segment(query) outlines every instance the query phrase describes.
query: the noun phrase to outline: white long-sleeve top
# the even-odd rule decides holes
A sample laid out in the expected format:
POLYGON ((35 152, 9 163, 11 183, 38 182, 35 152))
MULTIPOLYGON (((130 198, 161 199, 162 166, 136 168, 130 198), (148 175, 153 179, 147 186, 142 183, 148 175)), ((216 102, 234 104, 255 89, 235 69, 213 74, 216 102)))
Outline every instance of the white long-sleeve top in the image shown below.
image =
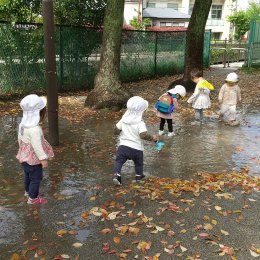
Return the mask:
POLYGON ((239 86, 237 85, 229 86, 228 84, 224 84, 221 88, 219 94, 218 99, 220 103, 227 105, 236 105, 240 100, 241 102, 241 91, 239 86))

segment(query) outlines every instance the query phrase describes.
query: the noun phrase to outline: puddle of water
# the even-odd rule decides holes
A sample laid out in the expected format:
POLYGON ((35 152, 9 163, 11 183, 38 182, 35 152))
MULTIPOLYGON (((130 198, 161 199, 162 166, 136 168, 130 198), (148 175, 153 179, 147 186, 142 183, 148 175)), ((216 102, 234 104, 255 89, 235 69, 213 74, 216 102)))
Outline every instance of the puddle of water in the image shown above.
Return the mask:
MULTIPOLYGON (((84 125, 67 125, 65 121, 61 121, 60 133, 61 146, 55 149, 63 152, 57 152, 55 160, 50 163, 50 167, 45 173, 45 177, 42 186, 42 192, 49 199, 49 203, 35 211, 31 211, 23 198, 23 175, 20 167, 15 158, 17 150, 17 137, 16 130, 20 119, 5 117, 0 119, 0 199, 0 251, 4 252, 3 259, 9 259, 11 253, 21 248, 23 242, 31 238, 33 233, 37 234, 44 243, 52 241, 55 231, 64 228, 56 222, 63 222, 67 225, 70 220, 74 220, 78 223, 82 220, 79 215, 92 207, 88 197, 95 196, 104 187, 111 185, 111 181, 116 148, 116 139, 113 135, 114 122, 110 119, 101 120, 97 123, 95 119, 87 119, 84 125)), ((236 127, 232 127, 213 122, 200 126, 192 126, 185 120, 176 121, 176 125, 180 128, 177 135, 171 138, 163 137, 165 145, 161 152, 157 152, 153 143, 146 142, 145 151, 145 175, 187 179, 195 172, 200 171, 219 172, 250 165, 250 173, 259 173, 260 157, 260 113, 251 113, 246 116, 246 124, 236 127)), ((123 180, 128 182, 134 179, 134 167, 132 162, 127 162, 123 169, 123 180)), ((75 239, 83 242, 91 237, 91 228, 79 229, 75 239)), ((148 129, 154 133, 158 133, 158 125, 148 125, 148 129)), ((69 236, 63 239, 65 245, 73 239, 69 236)))

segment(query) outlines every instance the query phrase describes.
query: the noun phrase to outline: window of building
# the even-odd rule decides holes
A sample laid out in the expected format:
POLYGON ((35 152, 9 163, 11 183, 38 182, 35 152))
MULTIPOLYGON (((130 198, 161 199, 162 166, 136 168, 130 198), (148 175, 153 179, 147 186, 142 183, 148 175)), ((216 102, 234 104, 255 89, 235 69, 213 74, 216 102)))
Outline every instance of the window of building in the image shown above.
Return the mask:
POLYGON ((167 8, 172 8, 176 10, 178 10, 178 4, 174 3, 167 3, 167 8))
POLYGON ((211 18, 214 19, 221 19, 222 15, 222 5, 212 5, 211 12, 211 18))
POLYGON ((160 22, 160 27, 184 27, 185 24, 183 23, 169 22, 160 22))
POLYGON ((150 7, 155 8, 157 6, 155 5, 157 4, 153 3, 148 2, 147 5, 147 7, 150 7))
POLYGON ((160 22, 160 27, 166 27, 166 22, 160 22))
POLYGON ((213 40, 220 40, 221 38, 221 33, 219 32, 213 32, 212 35, 213 40))

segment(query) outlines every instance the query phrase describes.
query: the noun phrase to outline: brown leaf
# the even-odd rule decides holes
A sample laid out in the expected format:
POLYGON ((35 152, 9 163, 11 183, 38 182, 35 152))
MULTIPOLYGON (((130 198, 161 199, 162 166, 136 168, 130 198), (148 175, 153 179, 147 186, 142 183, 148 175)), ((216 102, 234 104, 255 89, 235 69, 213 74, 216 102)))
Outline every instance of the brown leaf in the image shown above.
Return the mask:
POLYGON ((114 237, 113 239, 114 243, 119 244, 121 242, 121 238, 119 237, 114 237))

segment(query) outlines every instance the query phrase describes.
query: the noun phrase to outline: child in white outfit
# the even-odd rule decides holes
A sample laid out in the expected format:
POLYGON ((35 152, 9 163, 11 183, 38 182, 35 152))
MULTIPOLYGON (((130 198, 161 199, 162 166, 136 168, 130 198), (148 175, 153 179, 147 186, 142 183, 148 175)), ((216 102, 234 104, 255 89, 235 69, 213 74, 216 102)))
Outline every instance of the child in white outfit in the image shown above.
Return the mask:
POLYGON ((142 140, 154 141, 158 141, 157 135, 151 135, 147 133, 146 125, 142 117, 143 113, 148 107, 148 102, 142 98, 138 96, 134 96, 128 100, 127 105, 127 110, 121 119, 116 125, 114 130, 116 134, 120 134, 119 139, 119 146, 117 152, 114 169, 114 175, 113 182, 117 185, 122 185, 121 176, 121 170, 124 163, 128 160, 133 160, 135 165, 136 181, 139 181, 145 177, 143 173, 143 154, 144 146, 142 140))
POLYGON ((22 165, 24 171, 24 175, 25 195, 28 199, 27 204, 43 204, 47 203, 47 200, 39 196, 39 192, 40 184, 42 180, 43 176, 43 168, 47 168, 48 164, 47 160, 54 156, 52 148, 49 143, 45 140, 41 126, 39 124, 44 118, 46 111, 46 103, 44 99, 34 94, 32 94, 25 97, 21 100, 20 105, 23 111, 23 115, 22 120, 19 126, 19 130, 18 137, 19 148, 18 153, 16 157, 22 165))
POLYGON ((225 80, 227 82, 221 87, 218 98, 220 106, 220 112, 219 119, 222 120, 222 119, 228 122, 228 124, 233 125, 239 124, 236 122, 236 118, 237 114, 236 107, 238 102, 241 102, 241 93, 240 88, 237 84, 238 80, 238 76, 235 72, 228 74, 225 80))
POLYGON ((210 95, 209 97, 210 91, 214 89, 213 85, 211 84, 202 77, 203 75, 202 71, 201 71, 197 69, 193 69, 191 72, 191 78, 194 83, 196 83, 196 87, 193 94, 187 101, 187 102, 191 104, 194 109, 195 113, 195 121, 191 123, 194 124, 202 124, 204 121, 203 111, 211 106, 210 95))

